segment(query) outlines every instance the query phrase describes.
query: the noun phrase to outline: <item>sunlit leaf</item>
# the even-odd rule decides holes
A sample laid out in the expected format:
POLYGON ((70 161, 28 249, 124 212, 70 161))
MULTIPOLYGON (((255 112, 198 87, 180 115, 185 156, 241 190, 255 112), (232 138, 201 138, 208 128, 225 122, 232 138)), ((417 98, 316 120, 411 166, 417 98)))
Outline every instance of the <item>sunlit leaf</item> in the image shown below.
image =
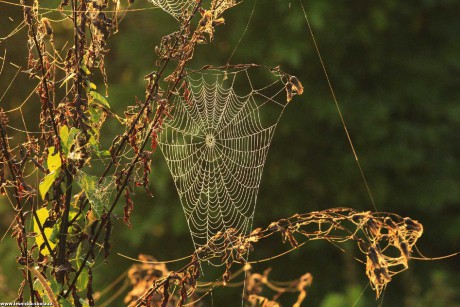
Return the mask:
MULTIPOLYGON (((70 209, 69 216, 69 220, 73 220, 77 215, 79 211, 75 210, 72 206, 70 209)), ((77 220, 81 219, 82 215, 79 215, 77 218, 77 220)))
POLYGON ((101 95, 95 91, 91 91, 90 94, 90 95, 93 99, 94 100, 101 105, 109 109, 110 109, 110 106, 108 102, 105 97, 101 95))
POLYGON ((39 186, 40 196, 41 194, 42 199, 45 199, 45 196, 54 182, 59 176, 60 168, 58 168, 58 169, 46 175, 40 183, 39 186))
POLYGON ((89 142, 91 146, 93 146, 97 151, 99 148, 99 143, 97 139, 95 134, 91 134, 88 142, 89 142))
POLYGON ((85 66, 87 65, 83 65, 82 63, 81 68, 87 75, 90 75, 91 74, 90 70, 85 66))
POLYGON ((61 141, 61 144, 65 154, 68 154, 72 145, 74 142, 75 138, 79 131, 79 129, 72 127, 69 132, 68 126, 63 125, 65 126, 60 127, 59 133, 61 141))
POLYGON ((59 134, 63 147, 66 144, 69 136, 69 130, 68 126, 64 125, 59 128, 59 134))
POLYGON ((84 256, 83 255, 82 246, 81 242, 78 246, 76 254, 76 256, 75 260, 78 268, 80 267, 83 261, 84 256))
POLYGON ((77 281, 76 286, 79 291, 85 290, 87 287, 88 282, 89 278, 88 272, 88 268, 85 266, 82 271, 78 277, 77 281))
POLYGON ((89 81, 87 81, 88 88, 92 90, 96 90, 97 88, 95 84, 89 81))
POLYGON ((72 73, 68 75, 62 82, 59 88, 61 88, 64 84, 75 76, 75 73, 72 73))
POLYGON ((81 297, 79 300, 79 301, 82 305, 82 307, 90 307, 90 306, 87 300, 82 299, 81 297))
MULTIPOLYGON (((43 244, 44 248, 40 251, 44 255, 49 255, 50 253, 49 249, 48 248, 44 243, 45 241, 43 236, 40 230, 40 228, 36 220, 34 218, 34 231, 38 234, 35 238, 37 245, 41 248, 43 244)), ((49 213, 46 207, 44 207, 36 211, 40 224, 43 226, 49 216, 49 213)), ((53 249, 57 245, 51 241, 50 238, 53 232, 53 228, 45 227, 44 230, 44 234, 49 243, 51 248, 53 249)))
POLYGON ((33 285, 35 291, 38 291, 43 298, 44 296, 46 300, 48 296, 44 295, 45 293, 45 291, 41 283, 38 279, 36 279, 33 285))
POLYGON ((61 166, 61 160, 60 156, 58 152, 54 153, 56 147, 52 146, 50 147, 49 148, 49 153, 47 159, 47 166, 50 172, 54 171, 60 168, 61 166))
POLYGON ((47 193, 54 182, 59 176, 61 165, 61 159, 59 153, 54 154, 54 146, 50 146, 52 147, 49 147, 49 152, 47 160, 47 166, 50 173, 46 175, 40 183, 39 186, 40 196, 41 194, 42 199, 45 199, 46 193, 47 193))
POLYGON ((103 151, 99 151, 97 152, 98 156, 110 156, 110 151, 108 150, 101 150, 103 151))

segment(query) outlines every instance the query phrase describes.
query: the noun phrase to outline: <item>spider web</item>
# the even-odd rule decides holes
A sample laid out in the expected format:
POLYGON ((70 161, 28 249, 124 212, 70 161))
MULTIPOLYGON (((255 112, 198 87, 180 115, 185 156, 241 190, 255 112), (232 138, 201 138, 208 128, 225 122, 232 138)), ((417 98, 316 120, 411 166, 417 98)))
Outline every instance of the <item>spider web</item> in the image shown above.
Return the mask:
POLYGON ((186 11, 190 11, 190 10, 196 2, 197 1, 191 0, 151 0, 149 1, 155 5, 155 6, 159 7, 173 16, 177 19, 178 18, 186 11))
MULTIPOLYGON (((189 14, 193 9, 193 7, 197 5, 197 1, 193 0, 148 0, 156 6, 162 9, 177 19, 178 19, 182 16, 188 12, 189 14)), ((241 1, 233 0, 211 0, 211 10, 215 18, 219 17, 224 11, 238 4, 241 1)), ((206 0, 202 2, 207 2, 206 0)))
POLYGON ((85 194, 91 205, 93 213, 99 218, 101 217, 103 211, 107 209, 110 203, 111 197, 116 188, 115 182, 115 178, 111 176, 101 179, 99 177, 90 175, 78 169, 76 174, 75 179, 81 189, 85 194))
MULTIPOLYGON (((287 104, 285 90, 285 75, 276 71, 268 71, 260 67, 247 67, 237 70, 216 70, 192 73, 187 78, 187 85, 183 95, 177 97, 171 119, 164 123, 158 142, 173 177, 196 248, 205 245, 211 237, 230 228, 234 228, 240 234, 246 234, 251 230, 255 207, 263 169, 276 126, 287 104), (269 85, 262 86, 255 84, 256 80, 269 85)), ((222 240, 216 240, 213 244, 222 245, 222 240)))

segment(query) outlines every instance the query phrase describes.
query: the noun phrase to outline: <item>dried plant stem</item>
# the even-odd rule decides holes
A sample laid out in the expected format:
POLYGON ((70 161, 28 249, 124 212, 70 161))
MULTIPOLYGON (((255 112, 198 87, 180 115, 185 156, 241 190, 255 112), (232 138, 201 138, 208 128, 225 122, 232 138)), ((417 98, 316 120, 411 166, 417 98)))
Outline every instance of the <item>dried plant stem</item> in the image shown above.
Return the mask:
MULTIPOLYGON (((21 255, 25 262, 28 263, 28 255, 27 232, 25 226, 25 218, 22 204, 20 198, 18 189, 16 185, 18 183, 18 179, 16 175, 15 169, 13 165, 13 161, 10 155, 10 149, 7 141, 7 137, 6 132, 4 126, 2 122, 0 122, 0 130, 2 154, 4 158, 7 162, 10 172, 14 182, 14 198, 17 204, 19 211, 18 217, 20 218, 18 223, 22 233, 22 242, 17 242, 22 244, 21 255)), ((33 293, 34 291, 32 277, 30 271, 27 272, 28 285, 30 289, 31 293, 31 300, 33 304, 35 300, 33 293)))
MULTIPOLYGON (((58 144, 60 144, 60 138, 58 129, 57 124, 55 120, 54 107, 50 99, 50 92, 48 86, 48 82, 46 76, 47 76, 47 72, 45 68, 44 63, 43 55, 38 43, 37 36, 36 32, 32 23, 32 18, 33 18, 32 14, 30 10, 25 13, 28 14, 27 18, 30 18, 30 22, 29 27, 32 33, 32 37, 34 42, 39 59, 42 75, 41 79, 45 90, 46 100, 46 107, 47 107, 51 123, 52 123, 53 130, 58 141, 58 144)), ((64 162, 61 157, 61 162, 64 162)), ((58 149, 60 152, 60 145, 58 149)))
MULTIPOLYGON (((149 289, 137 300, 138 306, 147 298, 156 292, 163 295, 163 304, 169 300, 168 288, 178 279, 182 281, 186 280, 193 290, 197 277, 193 275, 200 261, 209 261, 213 259, 220 259, 227 269, 222 276, 224 282, 228 280, 233 263, 247 263, 244 258, 248 251, 252 249, 254 244, 265 238, 281 233, 283 243, 291 244, 292 248, 288 252, 301 246, 307 241, 314 240, 325 240, 332 243, 355 242, 362 253, 366 256, 365 267, 372 288, 378 297, 387 284, 391 281, 391 277, 407 269, 411 254, 418 239, 423 234, 423 227, 420 223, 409 218, 403 218, 395 214, 373 212, 360 212, 347 208, 337 208, 303 214, 297 214, 289 218, 274 222, 264 229, 259 228, 247 235, 240 234, 234 229, 229 229, 225 232, 219 233, 210 239, 207 244, 196 250, 191 261, 180 269, 161 279, 156 279, 149 289), (296 237, 301 237, 306 241, 302 243, 298 242, 296 237), (213 243, 224 240, 223 244, 219 245, 213 243), (160 288, 164 289, 162 294, 160 288)), ((307 292, 300 291, 299 300, 303 299, 307 292)))
MULTIPOLYGON (((69 224, 69 213, 71 204, 72 190, 72 186, 73 178, 69 171, 66 175, 66 184, 64 210, 63 214, 61 218, 61 226, 59 238, 58 253, 58 265, 65 265, 66 259, 66 254, 67 236, 69 224)), ((66 271, 62 270, 57 273, 57 280, 59 283, 64 284, 65 275, 66 271)))
MULTIPOLYGON (((141 116, 154 98, 154 96, 158 89, 158 83, 167 66, 171 60, 171 56, 169 56, 165 59, 163 59, 159 69, 155 73, 157 76, 152 86, 152 88, 145 100, 140 110, 131 124, 129 129, 121 137, 121 139, 114 154, 115 157, 118 157, 120 153, 123 149, 129 139, 129 135, 133 133, 135 128, 141 117, 141 116)), ((81 208, 79 211, 71 221, 70 224, 72 224, 79 216, 88 203, 88 201, 82 193, 79 198, 79 200, 81 203, 81 208)), ((99 184, 105 178, 113 166, 117 164, 117 160, 112 159, 108 164, 99 179, 99 184)), ((189 19, 187 21, 179 34, 179 37, 185 31, 185 27, 189 25, 193 17, 197 12, 202 3, 203 0, 199 0, 189 19)), ((180 80, 176 80, 174 87, 169 91, 168 98, 169 98, 176 87, 180 80)), ((177 37, 173 46, 173 49, 177 47, 179 40, 177 37)), ((173 51, 170 52, 172 55, 173 51)))
MULTIPOLYGON (((91 242, 90 247, 83 260, 82 264, 76 274, 69 287, 69 290, 64 293, 64 288, 59 295, 65 298, 70 294, 71 289, 75 286, 76 282, 91 254, 90 252, 93 248, 97 241, 121 196, 130 179, 132 173, 136 164, 139 160, 148 142, 149 136, 158 126, 160 118, 163 116, 164 108, 158 108, 149 130, 138 152, 128 168, 123 182, 118 189, 116 196, 106 215, 102 218, 95 235, 91 242)), ((133 132, 137 121, 138 121, 150 102, 158 85, 159 76, 163 73, 171 58, 172 57, 168 57, 163 64, 153 85, 152 89, 149 93, 141 110, 137 115, 128 132, 123 135, 121 142, 114 156, 118 156, 123 147, 128 140, 128 135, 133 132)), ((187 26, 198 11, 203 0, 199 0, 194 9, 186 24, 187 26)), ((106 168, 98 182, 101 182, 115 162, 112 160, 106 168)), ((172 93, 179 83, 180 77, 175 80, 173 87, 170 90, 167 98, 169 99, 172 93)), ((177 46, 179 39, 177 39, 174 46, 177 46)), ((185 67, 182 67, 180 71, 182 73, 185 67)), ((83 205, 87 204, 89 200, 86 200, 83 205)), ((184 31, 185 27, 181 30, 184 31)))
POLYGON ((53 307, 59 307, 59 305, 53 292, 51 288, 46 280, 43 276, 36 268, 31 266, 27 266, 28 270, 36 277, 42 286, 48 296, 49 299, 53 307))

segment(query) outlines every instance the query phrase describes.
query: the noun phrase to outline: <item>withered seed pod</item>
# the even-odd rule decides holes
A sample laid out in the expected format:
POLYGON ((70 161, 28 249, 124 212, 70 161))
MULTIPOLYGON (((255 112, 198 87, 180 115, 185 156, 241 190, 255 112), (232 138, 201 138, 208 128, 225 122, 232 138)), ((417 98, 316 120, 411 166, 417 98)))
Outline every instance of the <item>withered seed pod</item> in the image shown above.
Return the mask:
POLYGON ((303 86, 299 80, 295 76, 291 76, 290 78, 290 82, 292 83, 294 88, 299 95, 301 95, 302 94, 304 90, 303 86))
POLYGON ((44 17, 44 18, 41 19, 42 25, 45 30, 47 35, 51 36, 53 34, 53 30, 49 21, 49 19, 44 17))
POLYGON ((421 226, 418 222, 411 219, 407 217, 403 219, 407 229, 410 230, 417 231, 421 231, 422 227, 421 226))

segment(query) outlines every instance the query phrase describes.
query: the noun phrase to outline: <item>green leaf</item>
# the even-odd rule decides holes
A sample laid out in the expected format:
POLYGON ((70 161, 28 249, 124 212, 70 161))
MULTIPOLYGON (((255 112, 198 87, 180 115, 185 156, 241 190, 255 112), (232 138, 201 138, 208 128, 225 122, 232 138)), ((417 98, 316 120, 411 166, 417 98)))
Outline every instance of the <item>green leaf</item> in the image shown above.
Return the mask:
POLYGON ((79 300, 79 301, 82 305, 82 307, 90 307, 90 306, 87 300, 82 299, 81 297, 79 300))
POLYGON ((42 285, 40 281, 37 279, 36 279, 33 285, 34 290, 39 292, 41 296, 45 298, 46 300, 48 296, 44 295, 45 294, 45 290, 44 290, 42 285))
POLYGON ((87 299, 85 300, 81 298, 79 299, 81 300, 79 300, 82 307, 90 307, 90 306, 87 299))
POLYGON ((64 84, 75 76, 75 73, 72 73, 68 75, 62 82, 59 88, 61 88, 64 84))
MULTIPOLYGON (((70 209, 69 216, 69 220, 73 220, 78 213, 77 209, 76 211, 72 206, 70 209)), ((82 217, 82 215, 79 215, 76 220, 80 220, 82 217)))
MULTIPOLYGON (((53 306, 50 304, 50 300, 46 292, 41 283, 38 279, 36 279, 33 285, 34 290, 37 291, 42 298, 43 299, 43 303, 46 305, 53 306)), ((50 284, 49 280, 48 283, 49 284, 50 284)))
POLYGON ((99 145, 100 144, 99 140, 100 136, 100 129, 102 125, 106 118, 103 113, 105 112, 101 106, 94 104, 88 108, 87 113, 91 121, 91 125, 93 129, 91 130, 90 134, 89 143, 92 147, 93 150, 97 155, 100 159, 103 155, 99 145))
POLYGON ((70 128, 70 132, 68 127, 64 125, 65 126, 60 127, 59 133, 61 141, 61 144, 65 154, 67 155, 70 151, 71 146, 74 142, 76 136, 79 132, 80 130, 74 127, 70 128))
POLYGON ((88 111, 90 119, 93 124, 97 124, 97 126, 98 126, 102 125, 101 120, 103 110, 100 107, 96 106, 94 107, 92 107, 88 108, 88 111))
POLYGON ((94 91, 91 91, 90 94, 94 101, 96 101, 101 105, 106 108, 110 109, 110 106, 108 102, 105 97, 104 97, 98 93, 94 91))
MULTIPOLYGON (((40 230, 40 228, 36 220, 34 218, 34 231, 38 234, 35 238, 35 240, 39 248, 43 245, 45 241, 43 236, 40 230)), ((49 216, 49 213, 46 207, 44 207, 36 211, 37 216, 40 223, 43 226, 49 216)), ((57 245, 50 240, 53 231, 54 230, 48 227, 44 227, 44 234, 49 243, 51 248, 53 249, 57 245)), ((44 255, 49 255, 50 253, 49 249, 45 244, 44 247, 40 252, 44 255)))
POLYGON ((45 198, 46 194, 49 190, 52 185, 59 176, 60 170, 60 166, 58 169, 46 175, 40 183, 39 186, 40 196, 41 194, 43 201, 45 198))
POLYGON ((55 177, 55 173, 53 172, 54 173, 47 174, 41 182, 40 181, 39 188, 40 194, 43 200, 45 199, 45 196, 48 191, 54 182, 56 178, 55 177))
POLYGON ((47 193, 54 182, 59 176, 61 167, 61 159, 59 153, 53 154, 55 149, 54 150, 54 146, 52 146, 48 148, 49 152, 47 160, 47 166, 50 173, 46 175, 40 183, 39 186, 40 195, 42 196, 42 199, 45 199, 46 193, 47 193))
POLYGON ((55 223, 55 224, 52 229, 52 232, 49 238, 49 241, 55 244, 57 244, 59 233, 60 227, 60 223, 55 223))
MULTIPOLYGON (((77 280, 76 286, 79 291, 86 289, 89 278, 88 273, 88 266, 87 268, 85 263, 85 266, 82 271, 77 280)), ((84 245, 80 243, 77 249, 75 261, 77 266, 77 272, 83 264, 84 254, 83 256, 82 245, 84 245)))
POLYGON ((83 64, 82 63, 81 68, 87 75, 90 75, 91 74, 90 70, 86 67, 87 66, 83 64))
POLYGON ((47 160, 47 166, 50 172, 54 171, 60 168, 61 166, 61 159, 59 153, 54 154, 55 148, 56 147, 52 146, 48 148, 49 152, 47 160))
POLYGON ((63 147, 66 144, 69 136, 69 131, 68 126, 64 125, 65 126, 61 126, 59 130, 59 134, 63 147))
POLYGON ((96 90, 97 88, 95 84, 89 81, 87 81, 87 83, 88 87, 92 90, 96 90))
POLYGON ((88 268, 85 266, 82 271, 77 280, 76 286, 79 291, 85 290, 87 287, 88 282, 89 278, 88 272, 88 268))
POLYGON ((104 156, 111 156, 110 151, 108 150, 101 150, 103 151, 99 151, 98 150, 97 155, 101 157, 104 156))
POLYGON ((97 135, 96 135, 93 133, 92 132, 88 141, 89 142, 91 146, 93 146, 94 149, 99 150, 99 143, 97 139, 97 135))
POLYGON ((61 298, 60 297, 59 304, 62 307, 73 307, 72 303, 70 303, 67 299, 61 298))
POLYGON ((48 278, 50 285, 50 286, 53 292, 56 296, 58 295, 62 288, 62 284, 61 286, 55 279, 51 278, 49 280, 48 278))
POLYGON ((82 254, 82 244, 81 242, 78 246, 76 254, 76 256, 75 260, 78 268, 80 267, 82 263, 82 259, 84 259, 83 255, 82 254))

